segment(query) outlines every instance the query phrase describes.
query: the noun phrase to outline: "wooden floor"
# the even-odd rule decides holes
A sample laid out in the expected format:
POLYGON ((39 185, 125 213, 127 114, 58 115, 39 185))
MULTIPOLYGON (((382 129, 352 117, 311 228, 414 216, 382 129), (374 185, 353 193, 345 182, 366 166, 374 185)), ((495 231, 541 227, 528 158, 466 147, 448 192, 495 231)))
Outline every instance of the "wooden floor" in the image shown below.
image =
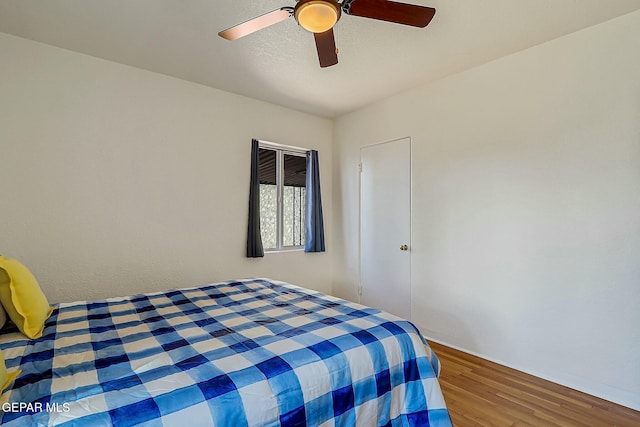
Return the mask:
POLYGON ((613 426, 624 427, 640 426, 640 412, 629 409, 609 402, 526 374, 430 341, 431 346, 441 360, 442 370, 440 376, 440 384, 455 427, 478 426, 613 426))

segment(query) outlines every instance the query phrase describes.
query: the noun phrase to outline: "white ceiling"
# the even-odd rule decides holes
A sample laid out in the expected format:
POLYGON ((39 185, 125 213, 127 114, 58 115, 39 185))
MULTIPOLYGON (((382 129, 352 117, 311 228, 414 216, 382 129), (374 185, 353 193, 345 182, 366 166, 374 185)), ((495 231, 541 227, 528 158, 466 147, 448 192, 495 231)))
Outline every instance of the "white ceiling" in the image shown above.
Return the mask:
POLYGON ((233 42, 222 39, 216 35, 221 30, 282 6, 294 6, 294 0, 0 0, 0 31, 75 51, 172 76, 314 114, 331 117, 353 110, 413 86, 449 75, 639 9, 640 0, 414 0, 408 2, 437 8, 436 16, 427 28, 421 29, 344 15, 335 27, 337 45, 340 51, 338 65, 323 69, 319 68, 313 36, 297 26, 293 18, 233 42))

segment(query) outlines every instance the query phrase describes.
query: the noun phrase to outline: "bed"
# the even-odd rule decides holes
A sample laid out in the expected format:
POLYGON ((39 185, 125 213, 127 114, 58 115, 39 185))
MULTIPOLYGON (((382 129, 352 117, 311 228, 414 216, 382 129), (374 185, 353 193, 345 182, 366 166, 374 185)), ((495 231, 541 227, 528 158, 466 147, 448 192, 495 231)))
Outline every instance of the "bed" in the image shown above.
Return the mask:
POLYGON ((14 327, 5 327, 0 334, 0 345, 8 371, 22 370, 11 386, 2 394, 2 426, 60 425, 65 426, 235 426, 451 426, 451 421, 438 383, 439 361, 417 329, 409 322, 374 309, 285 283, 266 279, 246 279, 184 289, 88 302, 56 304, 40 339, 28 339, 14 327))

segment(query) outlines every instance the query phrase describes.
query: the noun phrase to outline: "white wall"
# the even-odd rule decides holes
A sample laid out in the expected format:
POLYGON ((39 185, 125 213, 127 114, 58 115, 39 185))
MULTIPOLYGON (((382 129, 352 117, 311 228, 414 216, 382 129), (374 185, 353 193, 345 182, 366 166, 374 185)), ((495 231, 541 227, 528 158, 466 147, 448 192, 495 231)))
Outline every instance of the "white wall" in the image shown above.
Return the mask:
POLYGON ((332 125, 330 121, 195 84, 6 35, 0 33, 0 253, 22 260, 34 273, 52 303, 197 285, 214 281, 253 276, 268 277, 284 280, 326 292, 331 292, 331 255, 296 252, 266 255, 263 259, 245 259, 245 251, 251 137, 319 150, 328 246, 331 250, 332 171, 332 125))
POLYGON ((537 375, 640 410, 640 54, 640 11, 562 38, 396 96, 338 119, 334 128, 334 294, 357 301, 358 271, 358 150, 365 145, 408 136, 412 137, 412 305, 415 323, 432 338, 537 375))

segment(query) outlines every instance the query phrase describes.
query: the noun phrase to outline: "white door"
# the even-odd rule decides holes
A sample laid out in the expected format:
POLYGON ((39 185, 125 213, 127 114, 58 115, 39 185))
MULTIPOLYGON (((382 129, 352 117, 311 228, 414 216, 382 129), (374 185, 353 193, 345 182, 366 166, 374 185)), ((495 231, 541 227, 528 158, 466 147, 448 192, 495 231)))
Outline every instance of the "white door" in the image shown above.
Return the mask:
POLYGON ((361 302, 365 305, 384 310, 406 319, 411 319, 410 282, 410 259, 411 153, 410 138, 404 138, 399 140, 361 148, 360 206, 361 302))

